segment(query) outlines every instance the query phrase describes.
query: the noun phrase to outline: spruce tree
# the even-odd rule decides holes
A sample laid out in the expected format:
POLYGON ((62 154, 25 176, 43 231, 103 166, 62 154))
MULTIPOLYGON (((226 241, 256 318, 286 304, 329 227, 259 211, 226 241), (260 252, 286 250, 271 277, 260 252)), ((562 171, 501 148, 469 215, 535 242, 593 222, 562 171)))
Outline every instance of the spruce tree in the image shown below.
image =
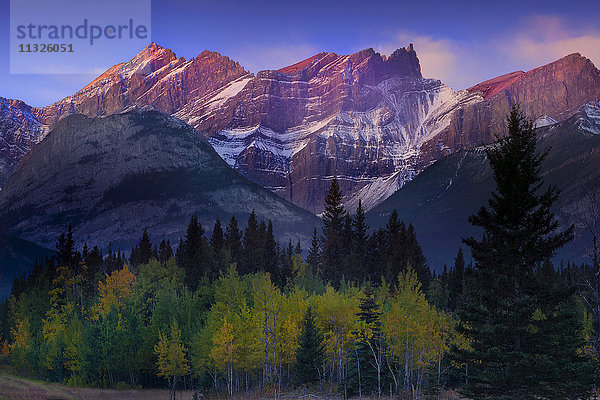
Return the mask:
POLYGON ((320 272, 321 253, 320 248, 320 242, 317 233, 317 228, 315 227, 313 231, 313 235, 309 252, 308 256, 306 261, 310 269, 312 274, 319 274, 320 272))
POLYGON ((318 330, 314 316, 310 307, 309 307, 304 317, 302 325, 302 329, 299 340, 299 346, 296 352, 296 361, 294 367, 294 373, 297 380, 303 384, 308 384, 318 382, 322 377, 322 370, 324 363, 325 355, 323 339, 318 330))
POLYGON ((261 250, 259 230, 259 224, 254 209, 250 215, 248 221, 247 226, 244 232, 243 243, 243 253, 241 263, 238 269, 240 274, 244 274, 256 272, 260 270, 261 258, 261 250))
POLYGON ((323 222, 323 243, 322 250, 323 276, 325 280, 330 280, 337 284, 343 274, 344 258, 347 249, 343 239, 347 213, 343 206, 342 201, 343 195, 335 176, 329 188, 329 189, 322 218, 323 222))
POLYGON ((373 288, 369 284, 364 291, 364 295, 359 304, 358 319, 363 322, 370 332, 367 337, 367 332, 356 332, 357 339, 348 359, 345 387, 348 396, 359 395, 381 395, 381 391, 389 385, 389 370, 385 364, 385 344, 382 336, 381 325, 381 310, 376 300, 373 288))
POLYGON ((272 221, 269 219, 267 227, 266 234, 264 241, 264 245, 263 268, 265 272, 269 272, 272 277, 276 276, 278 272, 277 248, 277 244, 275 240, 272 221))
POLYGON ((132 261, 132 264, 136 265, 147 264, 153 255, 152 244, 149 238, 148 234, 147 229, 144 229, 143 233, 138 243, 137 250, 137 256, 135 262, 132 261))
POLYGON ((465 266, 464 253, 460 247, 454 261, 454 266, 449 275, 449 307, 451 311, 455 311, 458 303, 463 294, 465 266))
POLYGON ((225 247, 230 252, 231 260, 237 264, 239 270, 242 257, 242 233, 239 227, 235 216, 232 217, 226 228, 225 237, 225 247))
POLYGON ((162 265, 165 265, 168 260, 173 256, 173 251, 169 240, 165 241, 163 238, 159 246, 158 255, 158 259, 162 265))
POLYGON ((205 275, 210 274, 210 258, 208 244, 204 235, 204 230, 196 215, 192 216, 188 225, 185 237, 183 241, 180 256, 179 265, 185 270, 186 274, 185 280, 189 288, 195 290, 200 279, 205 275))
POLYGON ((225 241, 223 231, 221 225, 220 219, 217 217, 216 221, 214 225, 210 243, 216 253, 220 252, 223 249, 225 241))
MULTIPOLYGON (((546 295, 549 289, 535 275, 565 243, 572 239, 572 228, 560 230, 558 221, 551 209, 560 193, 553 185, 542 191, 541 167, 547 153, 536 152, 536 135, 532 122, 525 119, 522 113, 515 106, 508 117, 508 136, 500 139, 486 150, 497 187, 486 205, 468 219, 470 223, 484 230, 481 240, 470 238, 463 240, 470 248, 476 264, 469 276, 467 297, 459 309, 460 329, 471 341, 471 349, 458 352, 462 361, 468 365, 468 382, 464 390, 465 396, 476 399, 526 399, 561 398, 548 393, 547 387, 559 387, 567 380, 578 380, 576 376, 557 376, 554 372, 559 360, 553 353, 563 353, 562 361, 577 359, 577 349, 567 345, 569 340, 576 340, 580 332, 576 323, 570 327, 562 326, 563 331, 558 333, 559 324, 547 324, 561 309, 560 305, 548 305, 546 295), (557 340, 557 336, 569 339, 557 340)), ((580 393, 572 393, 574 399, 580 393)))

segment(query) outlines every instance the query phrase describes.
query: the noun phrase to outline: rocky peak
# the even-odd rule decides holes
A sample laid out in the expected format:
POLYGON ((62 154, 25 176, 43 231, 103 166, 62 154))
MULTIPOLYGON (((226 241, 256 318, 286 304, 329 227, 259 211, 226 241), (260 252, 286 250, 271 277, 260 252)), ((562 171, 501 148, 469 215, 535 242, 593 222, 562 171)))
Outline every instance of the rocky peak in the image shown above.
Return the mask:
POLYGON ((131 107, 149 105, 160 111, 172 114, 177 112, 187 104, 198 99, 240 77, 248 74, 238 63, 216 52, 204 51, 192 59, 178 58, 172 50, 164 48, 152 42, 130 60, 113 66, 77 93, 49 106, 35 110, 39 120, 52 126, 63 116, 74 113, 81 113, 93 117, 123 112, 131 107))
POLYGON ((386 63, 390 65, 390 74, 401 74, 418 78, 422 78, 420 63, 418 59, 416 51, 415 51, 412 43, 411 42, 407 48, 400 48, 396 50, 387 58, 386 63))

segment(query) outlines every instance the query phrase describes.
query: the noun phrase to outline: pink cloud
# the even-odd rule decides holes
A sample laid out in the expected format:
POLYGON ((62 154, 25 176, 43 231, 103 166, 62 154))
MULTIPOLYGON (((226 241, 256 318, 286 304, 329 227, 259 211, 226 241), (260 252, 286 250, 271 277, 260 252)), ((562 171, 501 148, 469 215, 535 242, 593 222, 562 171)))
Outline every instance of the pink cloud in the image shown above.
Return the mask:
POLYGON ((583 28, 579 27, 575 29, 567 25, 565 21, 559 17, 539 15, 531 18, 526 25, 517 31, 499 46, 502 53, 510 59, 532 66, 541 65, 555 60, 571 53, 577 52, 588 58, 598 67, 600 66, 600 30, 592 28, 583 28))

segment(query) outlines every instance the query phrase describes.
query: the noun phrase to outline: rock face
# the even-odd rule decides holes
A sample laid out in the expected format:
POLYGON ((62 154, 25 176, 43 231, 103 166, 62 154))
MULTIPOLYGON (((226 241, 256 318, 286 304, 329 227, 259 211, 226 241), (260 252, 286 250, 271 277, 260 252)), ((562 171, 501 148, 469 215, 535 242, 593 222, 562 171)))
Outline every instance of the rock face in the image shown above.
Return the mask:
POLYGON ((3 233, 22 238, 52 249, 58 235, 71 222, 79 247, 84 243, 106 245, 110 239, 114 248, 128 249, 139 237, 145 227, 153 239, 170 239, 174 244, 183 236, 190 217, 195 213, 201 222, 211 226, 218 215, 224 222, 234 214, 243 225, 254 208, 259 218, 272 219, 277 233, 295 239, 308 238, 311 227, 317 223, 315 216, 289 203, 267 190, 247 180, 229 167, 195 130, 181 121, 156 111, 136 111, 99 118, 91 118, 81 115, 72 115, 60 120, 48 136, 27 154, 0 194, 0 223, 3 233))
POLYGON ((459 104, 451 110, 452 116, 449 126, 433 138, 423 144, 422 166, 456 150, 467 149, 485 143, 490 143, 496 135, 502 136, 505 132, 505 119, 513 104, 519 104, 526 115, 534 120, 540 120, 540 124, 547 125, 549 121, 561 122, 567 119, 576 113, 586 102, 600 100, 600 72, 591 61, 576 52, 554 62, 527 72, 516 72, 486 81, 468 89, 469 92, 480 94, 485 100, 465 106, 459 104))
POLYGON ((35 143, 39 142, 47 132, 47 127, 40 123, 36 118, 31 107, 18 100, 5 99, 0 97, 0 188, 2 188, 10 176, 15 170, 19 162, 35 143))
MULTIPOLYGON (((251 180, 270 189, 284 198, 314 213, 322 212, 325 194, 334 175, 346 194, 346 206, 353 211, 360 197, 367 209, 378 204, 436 160, 454 152, 491 142, 494 136, 504 134, 504 121, 512 104, 519 102, 527 115, 535 119, 537 127, 569 119, 585 102, 600 99, 600 73, 589 60, 575 53, 548 65, 526 72, 518 71, 489 80, 466 90, 455 92, 438 80, 422 78, 418 57, 412 45, 397 50, 387 58, 368 48, 350 56, 324 52, 285 68, 249 74, 237 63, 216 53, 206 51, 191 60, 179 58, 171 51, 152 43, 131 60, 111 68, 79 92, 48 107, 30 110, 33 125, 53 127, 65 114, 80 113, 93 117, 126 111, 132 107, 149 106, 184 120, 204 136, 226 162, 251 180)), ((39 142, 45 131, 40 127, 40 133, 32 136, 31 143, 39 142)), ((3 160, 7 152, 0 141, 0 154, 3 160)), ((17 160, 28 149, 26 145, 13 159, 17 160)))
POLYGON ((395 51, 388 59, 370 49, 348 56, 342 56, 332 53, 322 53, 292 66, 276 71, 260 71, 227 106, 228 122, 214 124, 211 115, 186 113, 197 128, 210 136, 209 141, 226 161, 251 179, 273 190, 294 203, 315 213, 322 211, 325 195, 333 177, 337 177, 343 191, 348 194, 345 202, 350 209, 356 208, 359 196, 367 208, 377 204, 383 195, 390 194, 417 172, 415 168, 420 156, 419 147, 432 131, 437 110, 447 102, 456 102, 465 97, 474 98, 479 97, 468 93, 457 94, 438 80, 423 78, 413 45, 395 51))

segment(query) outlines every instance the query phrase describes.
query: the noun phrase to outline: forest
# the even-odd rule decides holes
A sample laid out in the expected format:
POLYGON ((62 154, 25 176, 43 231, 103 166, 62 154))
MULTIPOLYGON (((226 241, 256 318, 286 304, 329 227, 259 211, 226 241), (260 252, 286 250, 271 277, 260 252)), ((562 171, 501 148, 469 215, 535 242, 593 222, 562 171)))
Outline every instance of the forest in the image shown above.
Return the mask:
POLYGON ((272 223, 252 213, 243 227, 234 217, 206 228, 192 215, 185 236, 176 244, 164 240, 153 243, 144 229, 136 246, 128 253, 98 244, 77 249, 70 225, 56 240, 56 256, 38 261, 29 274, 15 281, 9 298, 0 305, 0 356, 20 375, 76 386, 137 388, 168 387, 173 399, 177 389, 233 396, 254 391, 275 397, 296 388, 323 393, 336 393, 344 398, 394 396, 406 398, 436 398, 449 388, 473 399, 589 399, 599 382, 600 328, 600 281, 597 274, 599 257, 591 257, 589 265, 552 264, 554 252, 573 238, 573 227, 560 225, 551 209, 561 192, 542 183, 543 153, 537 152, 534 127, 515 107, 507 120, 510 134, 485 150, 498 184, 490 199, 469 221, 483 230, 481 238, 464 238, 473 259, 467 263, 462 248, 441 273, 431 272, 412 225, 393 212, 384 228, 372 229, 367 225, 361 204, 351 213, 342 206, 343 194, 334 178, 328 192, 321 227, 315 227, 310 249, 302 249, 300 242, 277 243, 272 223))

